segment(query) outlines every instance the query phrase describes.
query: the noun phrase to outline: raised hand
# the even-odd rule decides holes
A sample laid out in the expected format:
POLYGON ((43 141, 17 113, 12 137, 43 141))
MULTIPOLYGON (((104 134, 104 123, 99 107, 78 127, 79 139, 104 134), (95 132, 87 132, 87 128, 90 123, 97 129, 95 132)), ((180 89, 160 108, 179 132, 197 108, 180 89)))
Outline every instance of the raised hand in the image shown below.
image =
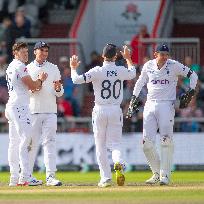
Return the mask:
POLYGON ((72 69, 76 70, 79 66, 81 62, 79 61, 78 56, 74 55, 70 58, 70 65, 71 69, 72 69))

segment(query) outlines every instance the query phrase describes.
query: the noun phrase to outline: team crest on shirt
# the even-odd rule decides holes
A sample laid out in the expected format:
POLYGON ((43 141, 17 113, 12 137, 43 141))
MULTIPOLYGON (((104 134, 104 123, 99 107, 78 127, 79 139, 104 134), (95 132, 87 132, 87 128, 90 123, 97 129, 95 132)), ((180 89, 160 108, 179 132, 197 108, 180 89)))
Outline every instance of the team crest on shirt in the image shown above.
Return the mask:
POLYGON ((154 74, 155 71, 153 70, 148 70, 147 72, 151 74, 154 74))
POLYGON ((91 75, 89 74, 86 75, 86 76, 88 80, 91 79, 91 75))

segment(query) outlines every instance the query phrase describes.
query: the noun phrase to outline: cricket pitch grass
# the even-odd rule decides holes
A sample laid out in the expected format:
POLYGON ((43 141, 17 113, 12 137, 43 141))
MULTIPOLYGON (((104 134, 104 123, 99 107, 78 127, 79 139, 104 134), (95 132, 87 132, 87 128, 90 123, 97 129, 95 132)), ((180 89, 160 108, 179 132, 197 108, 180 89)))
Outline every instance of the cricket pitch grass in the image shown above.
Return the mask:
MULTIPOLYGON (((135 172, 126 173, 126 185, 122 187, 118 187, 115 183, 115 176, 113 173, 113 181, 114 185, 111 187, 102 189, 97 187, 97 184, 99 180, 99 172, 90 172, 86 173, 76 172, 57 172, 57 178, 63 182, 63 186, 57 187, 48 187, 44 185, 37 187, 8 187, 9 173, 0 173, 0 204, 22 204, 26 203, 33 204, 63 204, 67 203, 72 204, 178 204, 204 204, 204 171, 189 171, 185 172, 177 171, 172 173, 172 183, 168 186, 162 186, 156 185, 152 186, 144 184, 144 181, 150 177, 151 173, 148 171, 143 172, 139 171, 135 172)), ((34 176, 45 181, 45 173, 35 173, 34 176)))

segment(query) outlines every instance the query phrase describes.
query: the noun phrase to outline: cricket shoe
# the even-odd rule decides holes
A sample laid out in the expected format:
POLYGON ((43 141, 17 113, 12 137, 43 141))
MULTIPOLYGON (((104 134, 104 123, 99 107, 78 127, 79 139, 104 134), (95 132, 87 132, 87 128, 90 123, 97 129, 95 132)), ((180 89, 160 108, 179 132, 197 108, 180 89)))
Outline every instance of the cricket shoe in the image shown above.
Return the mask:
POLYGON ((35 177, 31 176, 30 177, 28 181, 28 185, 31 186, 38 186, 43 184, 43 181, 41 180, 37 180, 35 177))
POLYGON ((19 179, 15 177, 10 177, 9 187, 13 187, 17 186, 18 182, 19 179))
POLYGON ((116 173, 116 181, 118 185, 119 186, 123 186, 125 182, 125 178, 123 170, 123 165, 118 162, 114 164, 114 169, 116 173))
POLYGON ((160 179, 160 185, 167 185, 171 182, 170 181, 167 175, 163 176, 161 176, 160 179))
POLYGON ((56 179, 54 174, 50 174, 46 179, 46 185, 49 186, 61 186, 62 184, 62 182, 56 179))
POLYGON ((159 178, 159 173, 154 173, 152 177, 144 182, 147 184, 154 184, 158 183, 160 179, 159 178))
POLYGON ((101 180, 98 184, 98 187, 103 188, 109 187, 113 184, 112 183, 111 179, 106 180, 105 182, 101 182, 101 180))
POLYGON ((20 177, 18 182, 17 186, 28 186, 29 184, 29 178, 24 177, 20 177))

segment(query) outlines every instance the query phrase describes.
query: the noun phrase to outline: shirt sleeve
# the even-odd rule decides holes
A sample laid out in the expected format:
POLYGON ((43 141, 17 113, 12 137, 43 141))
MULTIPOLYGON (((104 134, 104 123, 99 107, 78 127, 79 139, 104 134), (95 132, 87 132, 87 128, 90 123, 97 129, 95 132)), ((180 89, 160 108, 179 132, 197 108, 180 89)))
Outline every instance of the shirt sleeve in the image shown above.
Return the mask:
POLYGON ((19 65, 16 70, 17 70, 17 72, 20 78, 22 78, 29 75, 28 70, 26 66, 27 65, 22 65, 24 64, 20 65, 19 65))
POLYGON ((75 70, 71 70, 71 76, 73 83, 77 84, 88 83, 93 81, 96 80, 97 76, 97 67, 90 69, 89 71, 81 75, 78 75, 77 71, 75 70))
MULTIPOLYGON (((56 67, 56 76, 55 81, 61 81, 61 75, 59 70, 57 66, 56 67)), ((55 90, 55 94, 57 97, 61 97, 64 93, 64 90, 63 85, 61 85, 61 88, 60 92, 56 92, 55 90)))
POLYGON ((177 76, 181 76, 188 77, 190 80, 190 88, 195 89, 197 83, 198 77, 196 73, 188 67, 178 62, 176 62, 175 67, 177 76))
POLYGON ((122 67, 121 76, 122 79, 125 80, 130 80, 136 77, 136 70, 134 66, 129 67, 128 69, 124 67, 122 67))
POLYGON ((139 78, 136 83, 133 91, 133 96, 134 94, 137 98, 138 97, 142 88, 148 81, 148 77, 146 69, 146 65, 144 65, 140 76, 139 77, 139 78))

